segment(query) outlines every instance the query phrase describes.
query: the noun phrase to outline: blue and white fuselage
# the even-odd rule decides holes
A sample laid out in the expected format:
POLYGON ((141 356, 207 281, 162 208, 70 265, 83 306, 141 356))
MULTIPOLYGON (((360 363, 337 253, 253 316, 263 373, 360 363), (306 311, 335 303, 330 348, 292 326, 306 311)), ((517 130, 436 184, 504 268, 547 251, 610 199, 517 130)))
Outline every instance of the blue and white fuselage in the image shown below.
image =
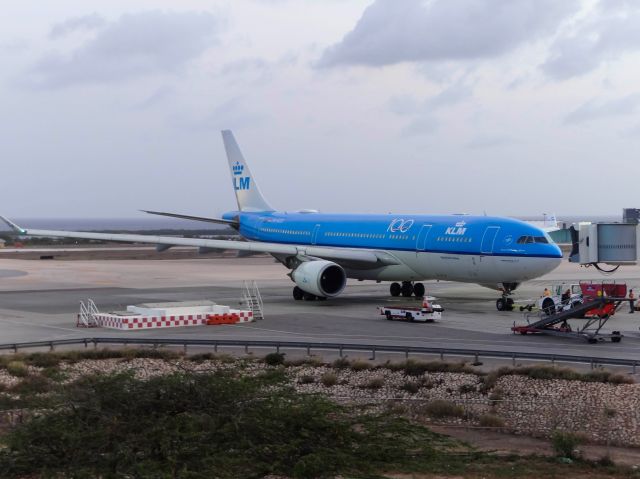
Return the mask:
POLYGON ((545 274, 558 266, 562 257, 560 249, 543 230, 516 219, 482 216, 453 215, 447 216, 415 215, 372 215, 235 211, 224 214, 223 219, 238 219, 240 235, 250 241, 335 248, 360 249, 372 251, 383 251, 397 258, 401 264, 385 265, 375 268, 346 267, 348 277, 367 280, 390 281, 412 281, 438 279, 494 285, 501 283, 519 283, 545 274))

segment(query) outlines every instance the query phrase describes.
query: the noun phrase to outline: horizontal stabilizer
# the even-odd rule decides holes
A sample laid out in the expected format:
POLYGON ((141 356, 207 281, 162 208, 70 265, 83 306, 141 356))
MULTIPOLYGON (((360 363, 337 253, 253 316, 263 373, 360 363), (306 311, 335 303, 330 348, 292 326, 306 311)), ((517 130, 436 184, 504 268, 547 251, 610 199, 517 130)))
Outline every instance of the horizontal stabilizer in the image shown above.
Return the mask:
POLYGON ((213 218, 202 217, 187 215, 173 213, 152 211, 144 210, 139 210, 149 214, 169 217, 189 220, 202 222, 206 222, 218 224, 223 224, 231 226, 238 226, 239 222, 238 221, 213 218))

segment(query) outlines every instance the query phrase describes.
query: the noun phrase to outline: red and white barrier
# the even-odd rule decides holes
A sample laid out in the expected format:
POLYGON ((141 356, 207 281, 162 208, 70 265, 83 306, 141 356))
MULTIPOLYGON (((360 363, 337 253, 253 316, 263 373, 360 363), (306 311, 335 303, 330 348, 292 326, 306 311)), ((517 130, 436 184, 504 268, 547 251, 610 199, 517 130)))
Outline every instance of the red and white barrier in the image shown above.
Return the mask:
POLYGON ((129 306, 125 312, 113 313, 94 313, 92 316, 96 326, 121 330, 133 330, 210 325, 246 323, 254 320, 253 311, 231 309, 227 306, 219 305, 214 303, 196 305, 192 303, 171 303, 169 304, 161 304, 134 306, 129 306))

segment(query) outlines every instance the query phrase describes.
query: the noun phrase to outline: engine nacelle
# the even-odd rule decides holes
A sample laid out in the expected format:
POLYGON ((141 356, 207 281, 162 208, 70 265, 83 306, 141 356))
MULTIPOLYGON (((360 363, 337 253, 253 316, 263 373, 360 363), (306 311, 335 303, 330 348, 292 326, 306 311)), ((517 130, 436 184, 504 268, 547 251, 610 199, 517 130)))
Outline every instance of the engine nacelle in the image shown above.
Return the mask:
POLYGON ((292 272, 291 276, 296 285, 305 292, 324 297, 334 297, 340 294, 344 289, 346 285, 346 274, 343 268, 337 264, 330 261, 322 260, 308 261, 301 264, 292 272))

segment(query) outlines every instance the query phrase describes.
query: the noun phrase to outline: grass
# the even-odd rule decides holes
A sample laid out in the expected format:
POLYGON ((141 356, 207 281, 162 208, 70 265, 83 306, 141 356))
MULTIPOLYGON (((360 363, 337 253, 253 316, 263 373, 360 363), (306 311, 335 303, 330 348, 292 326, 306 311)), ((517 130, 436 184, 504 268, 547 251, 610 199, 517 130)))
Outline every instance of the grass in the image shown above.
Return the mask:
POLYGON ((7 363, 6 368, 7 372, 11 375, 15 377, 26 377, 29 373, 28 368, 24 361, 15 360, 7 363))
POLYGON ((326 372, 321 376, 320 381, 325 387, 331 387, 337 384, 338 380, 337 376, 335 373, 331 372, 326 372))
POLYGON ((491 413, 487 413, 480 416, 478 420, 478 424, 482 427, 493 428, 501 428, 505 426, 505 421, 501 417, 491 413))
POLYGON ((423 408, 423 412, 434 418, 457 418, 464 417, 465 413, 464 408, 450 401, 444 400, 433 400, 425 405, 423 408))
POLYGON ((375 377, 370 379, 365 383, 360 388, 372 390, 377 390, 381 389, 384 385, 385 383, 384 378, 380 377, 375 377))

